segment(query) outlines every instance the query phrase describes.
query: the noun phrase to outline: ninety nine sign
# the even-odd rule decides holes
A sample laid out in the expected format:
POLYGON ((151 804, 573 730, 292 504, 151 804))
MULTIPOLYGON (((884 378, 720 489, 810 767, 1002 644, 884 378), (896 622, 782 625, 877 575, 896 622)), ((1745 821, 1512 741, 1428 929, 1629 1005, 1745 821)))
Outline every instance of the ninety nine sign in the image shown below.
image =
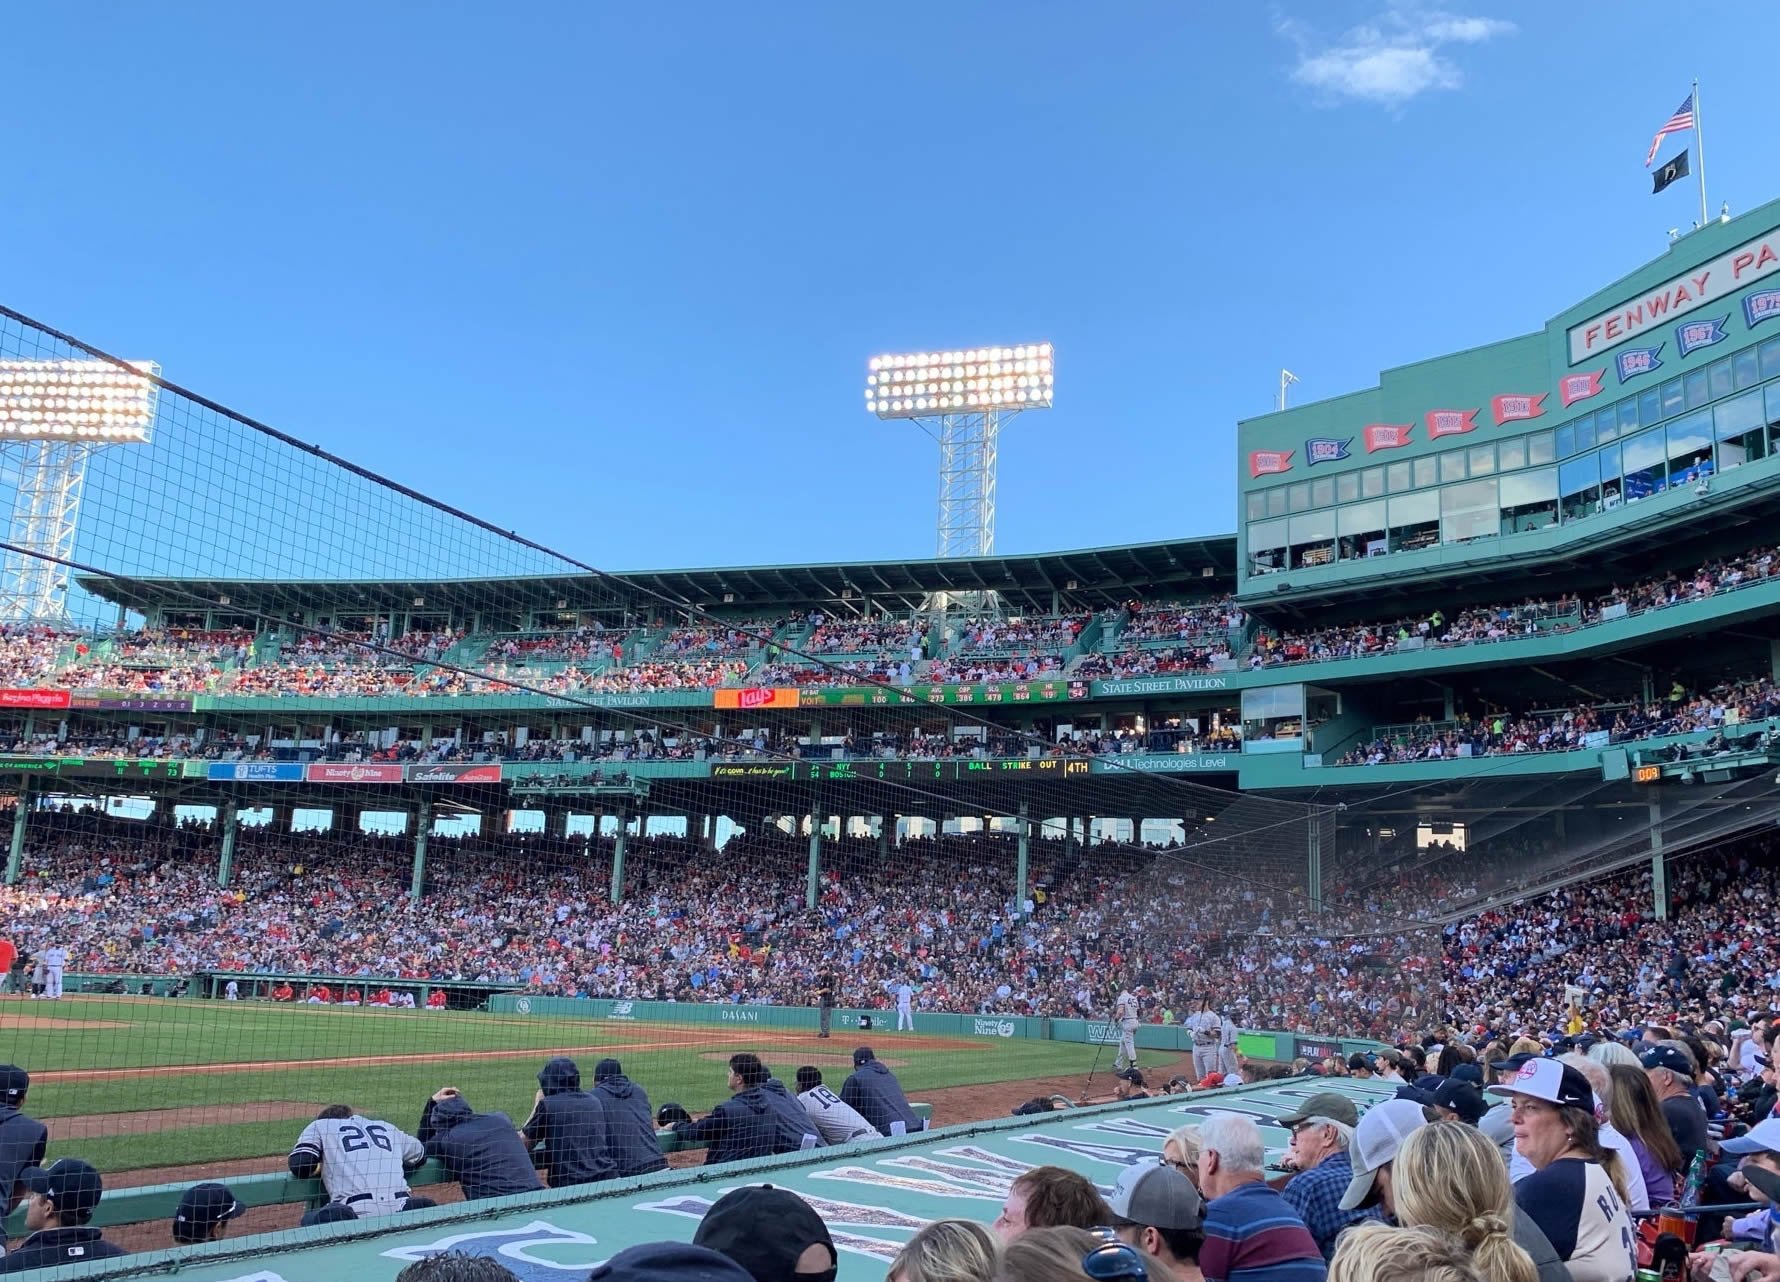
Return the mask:
POLYGON ((378 784, 399 783, 403 781, 404 767, 393 764, 312 763, 306 767, 305 778, 307 782, 338 783, 374 783, 378 784))
POLYGON ((1567 330, 1570 364, 1576 364, 1699 307, 1720 300, 1744 286, 1780 270, 1780 230, 1749 241, 1692 270, 1586 320, 1567 330))
POLYGON ((35 709, 65 709, 71 707, 71 693, 67 690, 27 689, 0 689, 0 708, 35 709))

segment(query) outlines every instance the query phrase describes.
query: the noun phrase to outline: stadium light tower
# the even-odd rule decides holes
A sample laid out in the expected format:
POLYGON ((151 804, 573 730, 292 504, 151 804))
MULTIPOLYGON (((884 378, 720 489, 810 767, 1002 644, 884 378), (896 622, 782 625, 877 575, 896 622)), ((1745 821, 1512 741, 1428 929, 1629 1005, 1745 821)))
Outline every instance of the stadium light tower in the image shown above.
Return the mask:
POLYGON ((8 548, 0 562, 0 621, 60 620, 66 617, 66 568, 50 558, 69 559, 74 554, 81 494, 88 464, 96 451, 117 444, 148 444, 155 411, 157 365, 136 361, 125 367, 98 359, 36 360, 0 360, 0 466, 14 486, 8 548))
POLYGON ((910 419, 922 425, 940 443, 938 555, 943 558, 989 555, 994 549, 998 439, 1003 424, 1022 411, 1051 408, 1054 388, 1053 345, 1046 343, 876 356, 869 361, 865 390, 866 409, 881 420, 910 419))

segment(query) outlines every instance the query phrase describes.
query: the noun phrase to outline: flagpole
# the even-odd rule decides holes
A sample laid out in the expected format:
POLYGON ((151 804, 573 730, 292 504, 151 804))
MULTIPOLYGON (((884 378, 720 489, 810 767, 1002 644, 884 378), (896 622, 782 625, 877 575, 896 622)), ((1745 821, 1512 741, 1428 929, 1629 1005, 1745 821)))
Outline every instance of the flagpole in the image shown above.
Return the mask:
POLYGON ((1703 229, 1709 223, 1706 178, 1706 163, 1704 150, 1703 127, 1699 87, 1699 83, 1696 78, 1693 82, 1693 105, 1695 140, 1698 157, 1698 174, 1700 205, 1700 225, 1703 229))

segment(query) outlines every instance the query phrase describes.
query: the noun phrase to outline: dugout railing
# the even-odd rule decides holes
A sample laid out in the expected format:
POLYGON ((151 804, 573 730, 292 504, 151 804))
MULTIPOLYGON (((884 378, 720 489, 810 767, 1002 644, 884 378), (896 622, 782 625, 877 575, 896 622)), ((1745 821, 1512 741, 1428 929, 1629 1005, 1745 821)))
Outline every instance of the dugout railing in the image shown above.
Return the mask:
MULTIPOLYGON (((89 1222, 96 1228, 107 1228, 172 1219, 182 1197, 195 1181, 107 1189, 89 1222)), ((330 1200, 320 1178, 301 1179, 279 1172, 228 1176, 226 1183, 232 1195, 246 1208, 293 1205, 316 1208, 330 1200)), ((454 1182, 439 1161, 430 1159, 407 1176, 412 1190, 454 1182)), ((659 1130, 656 1138, 664 1155, 706 1148, 705 1144, 686 1141, 672 1130, 659 1130)), ((16 1239, 25 1236, 25 1207, 23 1203, 3 1221, 7 1238, 16 1239)), ((909 1107, 924 1120, 931 1120, 932 1104, 913 1100, 909 1107)))

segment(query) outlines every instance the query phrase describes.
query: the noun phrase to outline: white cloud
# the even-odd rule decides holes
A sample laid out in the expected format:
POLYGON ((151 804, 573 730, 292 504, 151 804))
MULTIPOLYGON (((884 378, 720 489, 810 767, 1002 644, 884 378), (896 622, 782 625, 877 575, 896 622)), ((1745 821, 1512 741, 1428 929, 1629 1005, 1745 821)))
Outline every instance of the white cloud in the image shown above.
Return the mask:
POLYGON ((1297 61, 1291 73, 1294 80, 1333 99, 1352 99, 1394 107, 1432 90, 1457 90, 1464 82, 1463 70, 1441 49, 1454 45, 1476 45, 1516 32, 1514 24, 1505 20, 1415 8, 1406 3, 1394 3, 1377 20, 1352 28, 1332 42, 1321 39, 1303 23, 1292 19, 1275 19, 1276 32, 1297 46, 1297 61))

